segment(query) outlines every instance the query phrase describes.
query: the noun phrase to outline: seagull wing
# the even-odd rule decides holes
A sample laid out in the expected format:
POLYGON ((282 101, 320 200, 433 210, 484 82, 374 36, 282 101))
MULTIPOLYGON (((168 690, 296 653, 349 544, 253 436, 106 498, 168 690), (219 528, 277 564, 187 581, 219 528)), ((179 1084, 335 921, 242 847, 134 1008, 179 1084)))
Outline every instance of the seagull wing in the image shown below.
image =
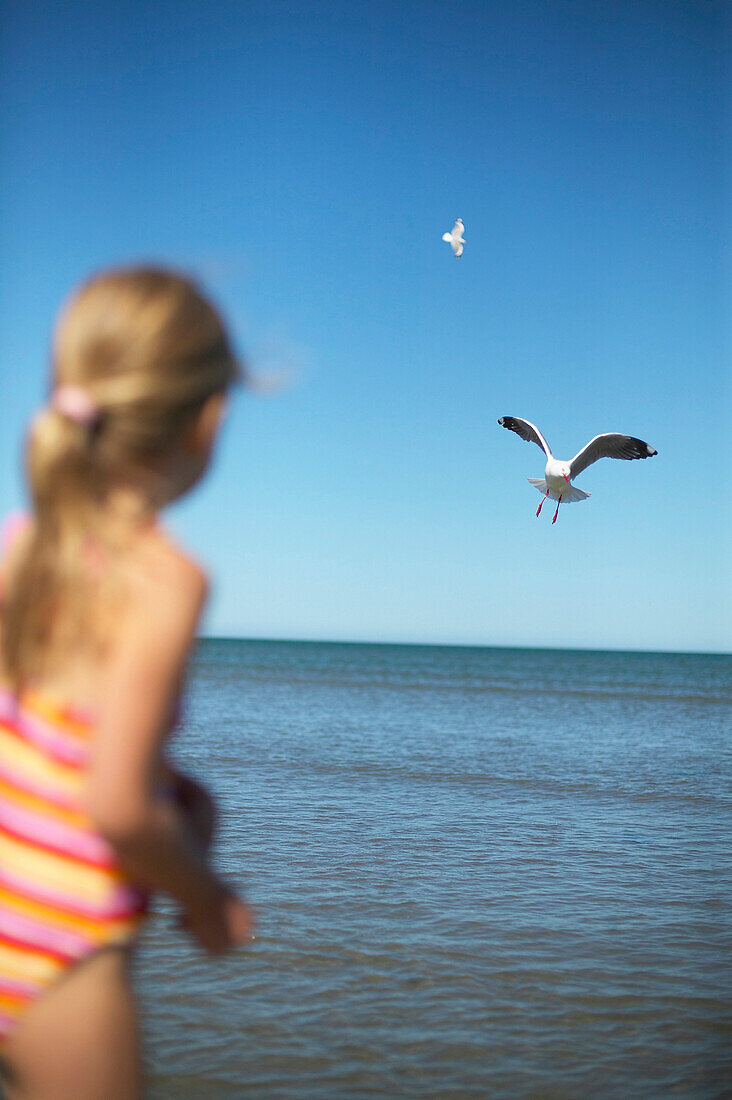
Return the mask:
POLYGON ((507 416, 503 416, 498 421, 499 425, 513 431, 526 441, 533 442, 537 444, 546 454, 547 458, 551 458, 552 454, 548 444, 536 426, 530 422, 522 418, 507 416))
POLYGON ((657 451, 644 441, 637 438, 617 433, 605 433, 595 437, 570 461, 570 477, 574 478, 591 464, 604 457, 629 460, 638 459, 644 459, 656 455, 657 451))

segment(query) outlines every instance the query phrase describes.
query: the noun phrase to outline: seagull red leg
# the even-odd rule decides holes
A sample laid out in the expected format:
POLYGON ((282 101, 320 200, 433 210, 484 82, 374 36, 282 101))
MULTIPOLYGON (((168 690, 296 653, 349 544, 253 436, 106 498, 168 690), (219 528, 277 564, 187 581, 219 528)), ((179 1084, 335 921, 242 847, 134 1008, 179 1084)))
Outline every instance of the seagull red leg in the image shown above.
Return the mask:
POLYGON ((536 516, 538 517, 539 516, 543 506, 543 504, 549 494, 549 490, 548 489, 538 508, 536 512, 536 516))
POLYGON ((560 506, 562 499, 562 498, 561 494, 558 500, 557 505, 554 516, 552 520, 552 524, 556 523, 557 518, 559 509, 559 504, 560 506))

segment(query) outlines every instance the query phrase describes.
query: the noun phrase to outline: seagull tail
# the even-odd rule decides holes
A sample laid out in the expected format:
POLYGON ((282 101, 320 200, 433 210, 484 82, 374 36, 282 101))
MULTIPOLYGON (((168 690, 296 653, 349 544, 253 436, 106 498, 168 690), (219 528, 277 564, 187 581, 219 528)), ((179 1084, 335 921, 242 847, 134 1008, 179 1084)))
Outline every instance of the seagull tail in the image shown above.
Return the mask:
POLYGON ((565 495, 563 493, 562 503, 568 503, 581 501, 586 499, 592 495, 574 486, 570 485, 565 495))
MULTIPOLYGON (((574 486, 570 485, 561 495, 562 504, 581 501, 588 498, 591 494, 584 491, 574 486)), ((543 495, 547 494, 547 485, 545 479, 540 479, 528 478, 527 480, 543 495)), ((548 496, 555 501, 559 499, 559 494, 550 489, 548 496)))

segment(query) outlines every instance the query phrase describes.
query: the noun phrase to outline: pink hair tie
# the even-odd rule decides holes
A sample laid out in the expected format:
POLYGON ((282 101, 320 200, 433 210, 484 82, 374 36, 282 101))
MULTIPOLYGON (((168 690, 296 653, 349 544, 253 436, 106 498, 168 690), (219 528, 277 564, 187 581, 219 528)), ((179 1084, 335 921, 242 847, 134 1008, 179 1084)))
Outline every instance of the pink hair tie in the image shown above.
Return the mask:
POLYGON ((76 423, 88 426, 94 426, 99 419, 100 411, 98 406, 90 394, 80 386, 69 384, 63 384, 56 387, 52 395, 51 404, 54 409, 76 423))

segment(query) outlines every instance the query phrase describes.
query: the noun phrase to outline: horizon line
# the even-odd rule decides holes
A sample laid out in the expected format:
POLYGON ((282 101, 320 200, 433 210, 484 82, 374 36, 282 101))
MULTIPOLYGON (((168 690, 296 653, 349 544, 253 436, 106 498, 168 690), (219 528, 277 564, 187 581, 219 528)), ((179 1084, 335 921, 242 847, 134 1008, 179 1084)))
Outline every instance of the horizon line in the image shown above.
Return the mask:
POLYGON ((663 655, 732 657, 732 652, 724 650, 700 650, 652 649, 601 646, 504 644, 488 643, 380 641, 373 640, 290 637, 256 637, 240 635, 216 634, 201 634, 196 637, 196 641, 236 641, 256 643, 291 644, 343 645, 358 646, 386 646, 408 648, 420 647, 427 648, 498 649, 526 650, 566 652, 621 653, 642 653, 663 655))

